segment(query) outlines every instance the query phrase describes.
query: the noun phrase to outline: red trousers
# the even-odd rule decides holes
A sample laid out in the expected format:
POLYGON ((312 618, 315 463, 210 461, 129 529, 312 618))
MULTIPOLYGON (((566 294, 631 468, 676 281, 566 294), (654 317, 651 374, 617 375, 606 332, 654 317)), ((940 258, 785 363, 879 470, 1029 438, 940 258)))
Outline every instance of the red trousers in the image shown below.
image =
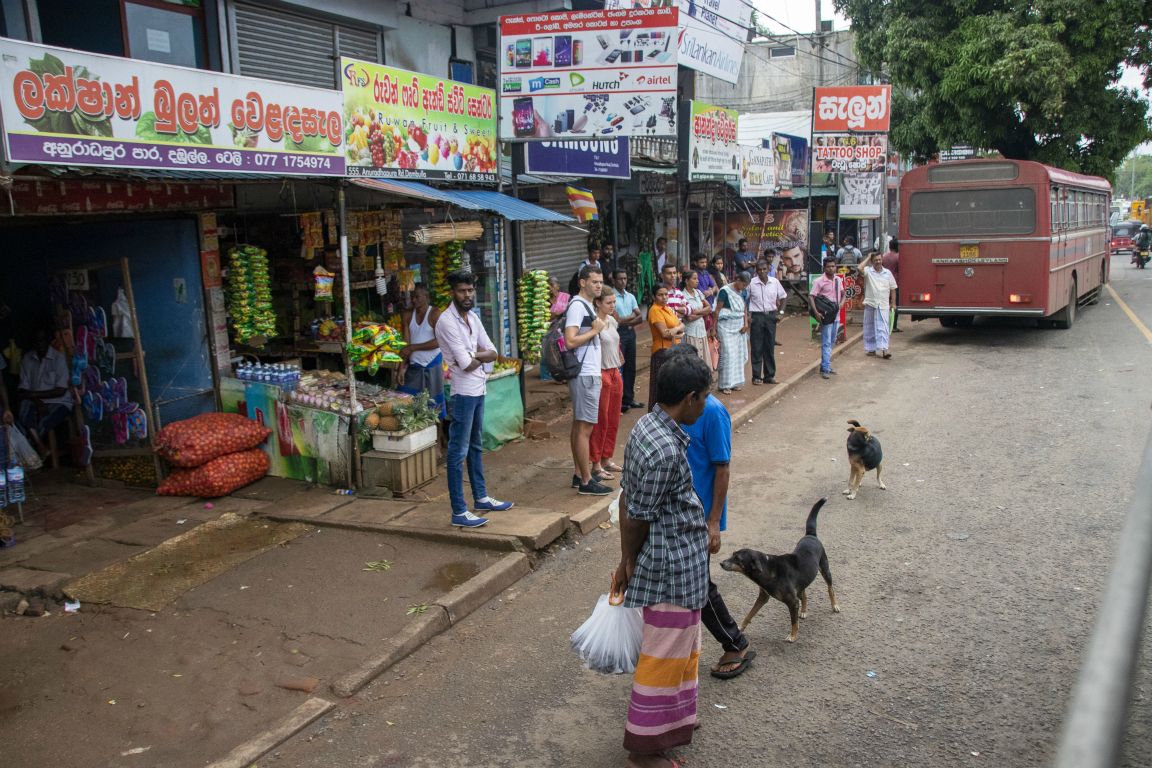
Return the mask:
POLYGON ((590 460, 596 462, 610 459, 614 451, 621 414, 623 391, 623 381, 619 369, 613 368, 602 371, 602 387, 599 402, 598 417, 590 438, 590 460))

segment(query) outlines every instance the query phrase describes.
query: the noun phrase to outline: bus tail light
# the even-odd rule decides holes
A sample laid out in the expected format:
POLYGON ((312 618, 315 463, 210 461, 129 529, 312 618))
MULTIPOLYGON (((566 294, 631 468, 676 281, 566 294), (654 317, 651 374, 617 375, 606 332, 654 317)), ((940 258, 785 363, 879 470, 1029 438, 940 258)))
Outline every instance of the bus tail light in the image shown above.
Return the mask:
POLYGON ((1032 294, 1014 294, 1009 295, 1009 302, 1013 304, 1017 304, 1032 303, 1032 294))
POLYGON ((916 302, 929 302, 932 298, 932 294, 928 293, 924 293, 922 294, 912 294, 910 297, 911 301, 916 302))

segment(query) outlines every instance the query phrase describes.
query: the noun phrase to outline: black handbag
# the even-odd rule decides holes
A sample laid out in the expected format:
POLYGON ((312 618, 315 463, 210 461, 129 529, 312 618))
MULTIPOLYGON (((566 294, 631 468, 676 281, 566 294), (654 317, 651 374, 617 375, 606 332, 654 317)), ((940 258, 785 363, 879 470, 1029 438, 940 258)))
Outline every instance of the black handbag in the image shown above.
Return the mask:
POLYGON ((816 318, 821 325, 826 325, 836 322, 839 308, 835 303, 823 296, 815 296, 814 301, 817 312, 816 318))

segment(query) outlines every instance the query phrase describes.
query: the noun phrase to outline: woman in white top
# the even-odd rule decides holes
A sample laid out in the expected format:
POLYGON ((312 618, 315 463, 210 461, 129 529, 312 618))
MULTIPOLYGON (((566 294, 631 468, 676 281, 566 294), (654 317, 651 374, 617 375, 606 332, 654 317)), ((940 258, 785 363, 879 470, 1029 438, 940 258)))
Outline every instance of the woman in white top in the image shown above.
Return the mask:
POLYGON ((430 296, 426 286, 418 285, 412 292, 413 308, 402 315, 402 332, 406 345, 399 353, 406 363, 402 371, 403 385, 399 387, 399 391, 415 395, 423 391, 428 392, 430 400, 439 413, 442 422, 446 415, 442 364, 443 360, 435 334, 435 327, 440 315, 439 310, 430 306, 430 296))
POLYGON ((692 270, 685 272, 684 287, 689 312, 685 320, 685 330, 684 341, 696 349, 701 359, 708 363, 711 369, 711 356, 708 346, 708 332, 704 318, 712 313, 712 307, 703 293, 698 289, 699 281, 698 271, 692 270))
POLYGON ((597 419, 590 437, 590 455, 592 475, 612 479, 611 472, 622 469, 611 460, 615 445, 622 412, 623 382, 620 369, 623 361, 617 320, 615 316, 616 292, 606 289, 593 301, 598 317, 604 321, 605 326, 599 335, 601 350, 602 382, 597 419))

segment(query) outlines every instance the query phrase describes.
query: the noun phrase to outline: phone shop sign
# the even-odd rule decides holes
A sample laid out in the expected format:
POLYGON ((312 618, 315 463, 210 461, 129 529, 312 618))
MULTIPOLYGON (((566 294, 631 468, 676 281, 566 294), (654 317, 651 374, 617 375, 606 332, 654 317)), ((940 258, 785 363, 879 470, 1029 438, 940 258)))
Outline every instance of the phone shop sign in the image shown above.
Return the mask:
POLYGON ((628 136, 675 137, 677 120, 677 7, 643 9, 574 11, 501 17, 500 72, 500 139, 514 141, 548 140, 557 138, 605 140, 628 136))

